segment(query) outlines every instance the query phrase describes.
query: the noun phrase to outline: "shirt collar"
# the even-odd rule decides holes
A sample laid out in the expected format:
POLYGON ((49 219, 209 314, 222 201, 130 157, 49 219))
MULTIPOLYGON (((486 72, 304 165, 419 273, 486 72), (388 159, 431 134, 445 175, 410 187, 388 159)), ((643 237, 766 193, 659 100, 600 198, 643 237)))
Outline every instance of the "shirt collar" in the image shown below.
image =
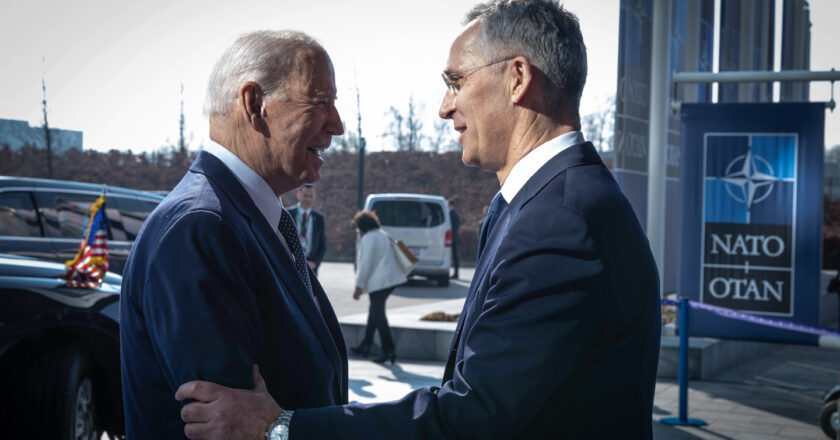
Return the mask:
POLYGON ((228 149, 212 141, 202 148, 208 153, 219 159, 234 175, 243 186, 256 206, 266 219, 272 228, 277 229, 284 209, 279 199, 264 179, 260 176, 238 157, 228 149))
POLYGON ((301 215, 305 213, 308 215, 309 215, 312 208, 306 209, 303 208, 299 202, 297 205, 297 209, 298 211, 301 215))
POLYGON ((506 202, 510 203, 513 199, 532 176, 550 160, 557 154, 570 147, 584 142, 583 134, 579 131, 572 131, 552 139, 538 146, 523 157, 513 167, 500 191, 506 202))

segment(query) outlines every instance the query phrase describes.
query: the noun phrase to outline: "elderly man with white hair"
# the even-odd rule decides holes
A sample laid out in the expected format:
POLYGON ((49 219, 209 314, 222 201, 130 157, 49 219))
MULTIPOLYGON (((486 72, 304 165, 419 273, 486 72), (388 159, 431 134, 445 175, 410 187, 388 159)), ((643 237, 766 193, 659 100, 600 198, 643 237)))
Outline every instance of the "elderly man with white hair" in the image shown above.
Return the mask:
MULTIPOLYGON (((186 435, 180 415, 182 404, 171 398, 180 384, 200 378, 236 388, 254 388, 252 367, 259 364, 266 391, 285 408, 306 408, 347 403, 347 357, 336 316, 303 254, 293 220, 277 198, 282 194, 318 180, 322 152, 331 144, 331 137, 342 133, 342 121, 334 104, 336 93, 333 66, 327 52, 309 36, 298 32, 260 31, 240 36, 217 62, 209 80, 206 106, 212 143, 203 149, 179 184, 148 218, 134 245, 125 270, 120 304, 123 387, 127 437, 141 439, 182 438, 186 435)), ((228 438, 241 437, 230 431, 228 438)))

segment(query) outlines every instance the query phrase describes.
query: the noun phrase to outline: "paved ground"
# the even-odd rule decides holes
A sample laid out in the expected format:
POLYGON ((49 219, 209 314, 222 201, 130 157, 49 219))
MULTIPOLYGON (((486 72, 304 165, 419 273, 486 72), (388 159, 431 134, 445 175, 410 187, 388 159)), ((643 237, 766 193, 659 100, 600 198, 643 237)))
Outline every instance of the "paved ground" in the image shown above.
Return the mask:
MULTIPOLYGON (((670 427, 657 422, 662 417, 678 417, 678 386, 676 381, 660 380, 657 384, 653 417, 654 438, 658 440, 692 440, 699 439, 722 440, 800 440, 827 440, 818 425, 817 416, 822 403, 821 395, 840 380, 840 352, 810 347, 779 345, 768 353, 716 376, 712 381, 691 381, 689 392, 689 417, 706 420, 710 425, 700 428, 670 427)), ((350 399, 362 402, 379 402, 399 399, 412 389, 427 386, 438 386, 444 369, 443 363, 402 361, 398 359, 397 364, 384 366, 361 359, 350 359, 350 399)), ((604 414, 605 421, 609 421, 609 414, 604 414)))
MULTIPOLYGON (((701 428, 665 426, 657 421, 663 417, 678 417, 678 384, 671 380, 658 380, 656 389, 654 412, 654 437, 658 440, 730 440, 827 439, 818 426, 817 416, 822 404, 821 395, 840 380, 840 352, 805 346, 777 345, 768 352, 717 375, 710 380, 690 382, 689 417, 706 420, 710 425, 701 428)), ((413 389, 425 386, 438 386, 444 370, 443 363, 398 360, 397 364, 384 366, 362 359, 350 359, 350 399, 362 402, 378 402, 399 399, 413 389)), ((447 288, 437 288, 433 283, 418 279, 396 290, 387 303, 388 310, 465 297, 472 270, 462 270, 462 280, 455 281, 447 288)), ((321 270, 320 278, 339 316, 366 312, 368 301, 352 301, 353 276, 352 264, 325 263, 321 270)))
MULTIPOLYGON (((465 298, 474 270, 473 268, 462 268, 459 273, 461 280, 451 280, 449 287, 437 287, 434 281, 430 281, 420 277, 410 279, 408 284, 397 288, 386 301, 386 309, 391 309, 457 298, 465 298)), ((352 299, 355 278, 352 263, 333 263, 325 262, 320 268, 318 277, 334 308, 338 317, 368 312, 369 300, 364 295, 358 302, 352 299)))
MULTIPOLYGON (((703 419, 709 422, 709 426, 702 428, 676 428, 655 424, 657 439, 717 439, 726 440, 827 439, 818 426, 817 415, 823 403, 820 397, 832 386, 840 382, 840 351, 804 346, 778 345, 768 353, 715 376, 711 381, 698 381, 690 383, 689 404, 689 417, 703 419)), ((657 385, 654 418, 677 416, 678 386, 674 381, 659 381, 657 385)))

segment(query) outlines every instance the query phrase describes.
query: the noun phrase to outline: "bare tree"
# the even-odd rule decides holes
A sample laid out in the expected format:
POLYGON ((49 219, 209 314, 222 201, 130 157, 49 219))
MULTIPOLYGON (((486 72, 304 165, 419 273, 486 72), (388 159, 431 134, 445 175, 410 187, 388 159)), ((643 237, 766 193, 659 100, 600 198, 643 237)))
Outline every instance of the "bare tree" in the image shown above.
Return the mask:
POLYGON ((335 152, 346 152, 353 153, 357 152, 359 142, 358 141, 358 134, 347 129, 346 125, 343 121, 342 124, 344 133, 340 136, 333 136, 331 143, 330 148, 326 150, 326 153, 335 152))
POLYGON ((390 116, 392 119, 383 135, 385 137, 389 137, 393 138, 397 150, 400 151, 405 149, 405 136, 403 132, 404 125, 403 122, 404 118, 400 111, 395 107, 391 106, 386 114, 390 116))
POLYGON ((181 81, 180 86, 180 107, 179 130, 179 138, 178 145, 179 153, 186 156, 187 150, 187 143, 185 137, 184 131, 185 125, 184 106, 184 102, 183 93, 184 92, 183 81, 181 81))
POLYGON ((422 133, 423 124, 420 119, 419 114, 422 109, 422 105, 416 106, 411 96, 408 105, 408 111, 407 115, 403 115, 397 108, 392 106, 386 114, 390 115, 392 119, 388 127, 383 136, 393 138, 397 151, 417 151, 421 150, 421 143, 425 137, 422 133))
MULTIPOLYGON (((52 148, 51 135, 48 120, 48 116, 46 94, 45 79, 42 74, 42 91, 43 95, 42 102, 44 120, 43 123, 43 127, 45 140, 46 154, 46 158, 48 178, 53 179, 52 162, 52 148)), ((42 56, 42 62, 45 62, 45 58, 42 56)))
POLYGON ((451 151, 456 151, 460 149, 458 142, 455 139, 452 133, 452 129, 450 123, 446 120, 440 119, 436 119, 434 123, 434 137, 430 138, 430 146, 432 151, 436 153, 441 153, 451 151))
POLYGON ((406 119, 407 137, 407 151, 419 151, 421 148, 421 143, 424 136, 422 133, 423 124, 418 115, 422 110, 422 105, 416 106, 413 100, 413 97, 410 97, 408 107, 408 114, 406 119))
POLYGON ((583 133, 585 138, 593 143, 597 150, 601 152, 614 150, 614 133, 615 111, 615 96, 613 95, 605 100, 594 112, 584 115, 581 120, 583 133))

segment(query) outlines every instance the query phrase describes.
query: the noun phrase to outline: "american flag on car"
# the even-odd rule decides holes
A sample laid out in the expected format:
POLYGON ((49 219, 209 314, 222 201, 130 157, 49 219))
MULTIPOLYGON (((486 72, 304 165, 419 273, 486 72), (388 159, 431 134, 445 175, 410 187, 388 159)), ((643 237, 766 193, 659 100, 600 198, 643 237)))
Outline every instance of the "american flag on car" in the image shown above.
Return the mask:
POLYGON ((85 234, 80 243, 78 252, 74 259, 66 262, 67 272, 65 276, 67 286, 77 288, 95 288, 102 284, 108 268, 108 252, 107 237, 108 229, 107 218, 105 214, 105 196, 104 193, 98 198, 91 207, 90 220, 85 234))

